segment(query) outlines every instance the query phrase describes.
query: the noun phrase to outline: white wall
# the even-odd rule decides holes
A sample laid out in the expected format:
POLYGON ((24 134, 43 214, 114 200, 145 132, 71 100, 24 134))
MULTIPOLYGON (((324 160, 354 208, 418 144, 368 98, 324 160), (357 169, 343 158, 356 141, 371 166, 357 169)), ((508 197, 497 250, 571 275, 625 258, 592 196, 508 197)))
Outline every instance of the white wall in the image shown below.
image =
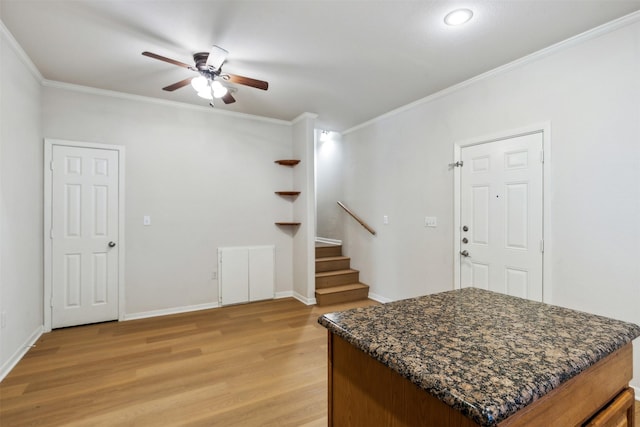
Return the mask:
POLYGON ((342 224, 346 214, 342 210, 336 202, 343 199, 343 150, 341 146, 341 135, 336 132, 321 133, 321 130, 316 130, 315 160, 316 164, 316 236, 336 240, 341 240, 342 234, 342 224))
POLYGON ((301 162, 293 168, 294 182, 293 180, 294 189, 302 192, 293 203, 293 209, 292 220, 302 223, 297 227, 291 227, 289 231, 294 238, 293 255, 293 290, 296 297, 308 304, 315 304, 315 281, 314 277, 315 271, 314 247, 315 237, 315 192, 314 177, 315 173, 314 152, 314 126, 317 115, 309 113, 304 113, 293 121, 293 157, 301 162))
POLYGON ((43 192, 43 151, 40 109, 41 88, 37 74, 21 58, 22 52, 0 22, 0 312, 4 313, 5 323, 0 331, 0 379, 4 376, 26 351, 26 346, 32 343, 41 333, 43 321, 43 294, 42 290, 43 272, 43 192))
POLYGON ((125 212, 126 254, 125 277, 127 317, 197 306, 216 305, 218 301, 218 284, 211 274, 217 270, 217 247, 275 244, 276 248, 276 292, 292 294, 292 238, 288 233, 275 226, 273 222, 292 216, 292 206, 273 193, 278 190, 292 187, 292 172, 276 165, 273 160, 292 157, 292 125, 287 122, 216 113, 206 108, 192 108, 128 97, 109 96, 97 91, 83 91, 57 84, 47 84, 43 92, 43 134, 49 138, 122 145, 126 147, 126 208, 125 212), (151 216, 151 226, 143 226, 143 215, 151 216))
MULTIPOLYGON (((544 297, 548 302, 640 324, 640 182, 640 23, 636 22, 605 34, 592 37, 500 71, 369 123, 343 135, 345 163, 345 198, 354 210, 372 222, 379 233, 374 239, 356 224, 345 222, 344 236, 346 252, 361 272, 362 281, 371 285, 371 292, 392 300, 453 289, 453 172, 446 165, 453 161, 453 147, 456 142, 546 121, 551 121, 551 177, 551 240, 544 245, 552 250, 550 263, 552 295, 544 297), (437 216, 438 228, 424 228, 424 216, 437 216), (382 215, 389 215, 389 225, 382 225, 382 215)), ((636 376, 633 385, 640 386, 640 348, 636 344, 634 360, 636 376)))

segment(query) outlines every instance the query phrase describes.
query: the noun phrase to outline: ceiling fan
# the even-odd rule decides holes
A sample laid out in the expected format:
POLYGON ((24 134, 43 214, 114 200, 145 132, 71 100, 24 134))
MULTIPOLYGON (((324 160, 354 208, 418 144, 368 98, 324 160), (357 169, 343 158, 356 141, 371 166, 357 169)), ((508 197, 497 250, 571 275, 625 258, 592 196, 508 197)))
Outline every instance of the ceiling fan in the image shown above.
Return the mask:
POLYGON ((166 91, 172 91, 191 84, 201 97, 209 100, 212 107, 214 98, 221 98, 226 105, 236 101, 228 87, 222 84, 220 80, 256 88, 264 90, 268 90, 268 82, 238 75, 226 73, 222 74, 222 67, 226 60, 229 51, 214 45, 210 52, 200 52, 193 55, 195 65, 191 65, 156 54, 148 51, 142 52, 142 55, 186 68, 200 74, 196 77, 190 77, 163 88, 166 91))

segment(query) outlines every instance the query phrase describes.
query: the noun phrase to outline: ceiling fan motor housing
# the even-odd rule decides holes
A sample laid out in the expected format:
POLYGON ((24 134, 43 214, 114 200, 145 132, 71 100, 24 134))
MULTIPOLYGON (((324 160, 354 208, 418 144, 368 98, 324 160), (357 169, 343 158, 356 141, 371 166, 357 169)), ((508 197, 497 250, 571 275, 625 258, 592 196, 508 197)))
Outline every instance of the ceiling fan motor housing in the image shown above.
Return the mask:
POLYGON ((212 78, 219 75, 221 71, 221 68, 217 69, 217 70, 210 66, 206 64, 209 54, 208 52, 201 52, 193 54, 193 57, 195 64, 196 69, 202 74, 209 78, 212 78))

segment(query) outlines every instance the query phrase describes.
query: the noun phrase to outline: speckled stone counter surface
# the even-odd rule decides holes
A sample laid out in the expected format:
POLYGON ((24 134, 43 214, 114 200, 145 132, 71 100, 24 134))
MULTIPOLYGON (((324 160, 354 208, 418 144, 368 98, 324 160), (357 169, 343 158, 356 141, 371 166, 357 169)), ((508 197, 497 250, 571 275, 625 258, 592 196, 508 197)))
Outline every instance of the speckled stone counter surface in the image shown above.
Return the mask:
POLYGON ((452 407, 484 426, 492 426, 505 419, 640 335, 640 326, 594 315, 473 288, 467 288, 387 304, 322 315, 318 320, 320 324, 452 407))

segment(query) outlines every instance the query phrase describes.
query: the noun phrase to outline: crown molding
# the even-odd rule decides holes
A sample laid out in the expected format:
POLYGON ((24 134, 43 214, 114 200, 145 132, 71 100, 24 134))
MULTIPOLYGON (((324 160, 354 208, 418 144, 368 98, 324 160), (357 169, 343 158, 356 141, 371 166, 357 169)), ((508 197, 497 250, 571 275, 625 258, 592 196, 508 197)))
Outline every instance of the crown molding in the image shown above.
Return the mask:
POLYGON ((43 87, 47 87, 97 95, 148 103, 214 114, 219 114, 231 117, 257 121, 280 125, 290 126, 295 122, 242 113, 229 111, 225 110, 213 109, 209 107, 198 106, 181 102, 166 100, 114 91, 78 85, 45 79, 33 62, 8 29, 0 19, 0 35, 7 43, 30 72, 43 87))
POLYGON ((264 122, 272 124, 291 126, 292 122, 288 121, 243 113, 217 109, 209 107, 194 105, 181 102, 161 99, 96 88, 49 80, 44 79, 42 84, 46 87, 67 90, 89 94, 149 103, 159 105, 221 115, 231 117, 264 122))
POLYGON ((44 78, 35 65, 13 36, 9 30, 0 19, 0 35, 5 39, 7 43, 16 54, 37 81, 42 84, 44 78))
POLYGON ((316 119, 318 116, 318 114, 306 112, 301 114, 295 118, 289 123, 294 124, 295 124, 302 120, 307 119, 316 119))
POLYGON ((635 23, 640 22, 640 10, 632 13, 609 22, 562 41, 484 73, 430 95, 406 105, 390 111, 346 130, 342 132, 342 136, 350 133, 423 105, 452 94, 481 81, 500 75, 512 70, 534 62, 551 55, 622 28, 635 23))

